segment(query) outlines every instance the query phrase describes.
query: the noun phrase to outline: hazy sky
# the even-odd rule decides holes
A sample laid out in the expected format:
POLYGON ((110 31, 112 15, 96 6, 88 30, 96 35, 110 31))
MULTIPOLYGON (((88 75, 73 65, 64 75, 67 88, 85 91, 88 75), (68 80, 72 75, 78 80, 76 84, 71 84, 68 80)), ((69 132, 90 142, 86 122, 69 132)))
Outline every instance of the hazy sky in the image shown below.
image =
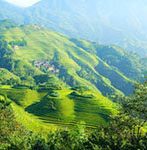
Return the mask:
POLYGON ((41 0, 5 0, 7 1, 15 4, 16 5, 20 5, 18 6, 25 7, 30 6, 35 3, 41 0))

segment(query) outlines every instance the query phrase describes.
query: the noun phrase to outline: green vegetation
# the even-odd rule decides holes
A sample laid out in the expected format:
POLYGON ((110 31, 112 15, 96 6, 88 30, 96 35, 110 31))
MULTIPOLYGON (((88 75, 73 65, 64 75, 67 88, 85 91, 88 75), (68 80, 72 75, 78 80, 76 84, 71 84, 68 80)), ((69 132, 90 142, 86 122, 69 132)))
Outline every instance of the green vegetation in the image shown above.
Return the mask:
POLYGON ((23 26, 10 25, 6 20, 2 24, 0 42, 0 131, 0 149, 20 149, 29 150, 44 149, 42 150, 51 149, 114 149, 134 149, 134 146, 143 148, 145 147, 146 131, 146 83, 138 87, 134 95, 125 98, 124 95, 128 95, 133 93, 134 86, 133 85, 139 81, 143 80, 144 74, 146 70, 144 65, 140 64, 140 59, 134 55, 130 55, 120 48, 115 46, 101 46, 97 44, 82 40, 71 39, 55 32, 39 27, 35 25, 23 26))
POLYGON ((56 119, 60 122, 64 122, 87 121, 89 125, 101 124, 105 124, 109 119, 109 115, 114 113, 115 107, 108 99, 101 95, 101 93, 106 95, 110 94, 119 94, 117 95, 130 94, 132 91, 135 80, 142 79, 142 71, 141 65, 136 70, 132 63, 139 63, 139 60, 135 60, 128 56, 122 49, 113 46, 111 47, 102 46, 86 41, 71 39, 49 30, 44 29, 35 25, 29 26, 12 26, 10 22, 10 27, 8 22, 5 21, 1 23, 3 27, 1 30, 0 49, 0 68, 1 77, 0 80, 2 85, 10 85, 14 88, 8 89, 1 89, 7 96, 26 111, 45 120, 56 119), (129 70, 126 70, 127 66, 125 65, 130 61, 129 70), (108 52, 107 57, 103 54, 108 52), (120 64, 124 65, 125 67, 120 67, 120 64), (137 78, 133 77, 133 72, 137 78), (87 115, 90 119, 87 120, 87 115), (127 74, 131 72, 131 75, 127 74))
POLYGON ((3 85, 15 85, 20 83, 20 78, 15 75, 7 70, 8 69, 1 68, 0 71, 0 84, 3 85))
POLYGON ((93 93, 90 91, 83 91, 81 96, 80 92, 79 95, 73 95, 74 91, 72 90, 65 89, 57 90, 49 89, 51 90, 39 90, 38 92, 35 90, 31 90, 26 88, 24 89, 20 88, 20 89, 1 87, 0 90, 0 94, 4 95, 13 101, 12 105, 13 103, 14 112, 19 109, 21 110, 23 116, 23 112, 24 114, 24 119, 25 121, 25 117, 28 113, 31 115, 27 115, 33 118, 38 118, 39 122, 45 123, 43 124, 47 126, 51 123, 52 124, 58 124, 62 126, 69 126, 73 125, 77 122, 84 121, 87 125, 88 126, 97 126, 97 124, 101 125, 102 124, 107 124, 109 120, 109 116, 117 113, 117 106, 112 102, 103 96, 99 94, 95 93, 93 93), (87 117, 89 117, 88 121, 87 117))
POLYGON ((138 0, 128 1, 104 0, 100 2, 96 0, 76 0, 72 1, 66 0, 42 0, 33 6, 26 8, 20 8, 9 3, 4 0, 0 0, 0 102, 0 150, 147 150, 147 81, 145 82, 147 74, 147 51, 146 20, 146 4, 145 0, 141 4, 138 0), (59 33, 63 33, 71 37, 66 36, 59 33), (76 37, 81 38, 85 39, 76 39, 76 37))
MULTIPOLYGON (((47 136, 43 135, 44 134, 43 130, 40 130, 40 134, 35 132, 30 132, 20 124, 14 114, 17 113, 13 110, 14 106, 5 96, 1 94, 0 99, 0 124, 1 122, 0 131, 1 134, 0 139, 0 149, 16 149, 33 150, 40 149, 44 150, 49 149, 55 149, 59 150, 66 149, 70 149, 74 150, 78 149, 85 150, 89 149, 93 150, 98 149, 106 149, 115 150, 113 149, 122 150, 128 150, 141 149, 145 150, 147 147, 146 138, 147 140, 147 134, 146 130, 147 122, 146 98, 147 92, 147 83, 143 83, 145 84, 138 85, 134 94, 128 97, 124 97, 120 99, 122 103, 121 104, 120 113, 112 117, 110 122, 108 126, 101 126, 92 130, 86 129, 84 124, 82 122, 76 125, 71 129, 63 129, 51 131, 48 128, 48 134, 46 131, 47 136)), ((32 119, 32 127, 34 123, 32 119)), ((23 112, 20 109, 19 112, 23 112)), ((22 115, 21 113, 18 115, 22 115)))
POLYGON ((123 50, 118 47, 114 46, 100 46, 97 44, 86 41, 70 39, 67 37, 57 33, 40 27, 35 25, 31 25, 27 26, 16 26, 9 28, 1 30, 0 51, 0 67, 8 70, 16 76, 20 77, 20 85, 35 87, 39 85, 42 86, 42 85, 47 87, 48 81, 40 81, 43 80, 48 80, 47 76, 51 77, 55 77, 60 80, 56 81, 65 85, 61 86, 88 86, 92 90, 99 92, 99 91, 104 95, 120 94, 124 94, 128 95, 133 92, 133 84, 137 81, 143 79, 144 75, 144 66, 140 63, 140 59, 134 56, 135 55, 130 55, 123 50), (128 89, 126 92, 126 88, 128 89))

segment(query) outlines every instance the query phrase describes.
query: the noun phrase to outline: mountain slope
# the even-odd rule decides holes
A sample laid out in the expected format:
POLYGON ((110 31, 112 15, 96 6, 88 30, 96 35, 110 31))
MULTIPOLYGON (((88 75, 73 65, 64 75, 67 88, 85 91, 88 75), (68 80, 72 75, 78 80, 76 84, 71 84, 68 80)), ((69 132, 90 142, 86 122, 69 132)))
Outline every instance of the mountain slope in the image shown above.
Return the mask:
POLYGON ((72 126, 77 122, 84 121, 90 127, 98 124, 102 124, 106 125, 108 123, 110 115, 113 115, 117 113, 117 105, 103 95, 120 95, 133 93, 133 85, 137 80, 141 80, 143 76, 142 67, 139 60, 133 55, 129 55, 121 48, 114 46, 103 46, 83 40, 72 39, 56 32, 34 25, 22 26, 17 26, 7 21, 3 22, 1 22, 0 39, 0 83, 2 86, 0 88, 0 94, 4 95, 13 101, 12 105, 17 119, 21 122, 28 128, 34 131, 34 126, 37 126, 37 131, 43 128, 48 129, 50 124, 52 129, 53 125, 60 126, 72 126), (28 124, 26 120, 31 120, 32 117, 32 125, 28 124), (18 115, 20 110, 22 116, 18 115), (10 85, 10 87, 4 86, 3 85, 10 85), (138 68, 135 67, 137 63, 138 68), (87 121, 87 115, 89 119, 87 121), (121 65, 126 67, 121 67, 121 65))
POLYGON ((115 104, 107 98, 97 93, 93 93, 93 96, 88 96, 90 93, 89 94, 85 92, 83 93, 85 96, 80 95, 75 95, 73 94, 73 90, 66 89, 60 90, 49 91, 39 91, 27 89, 18 89, 12 88, 0 87, 0 95, 4 95, 7 96, 12 103, 12 107, 15 114, 15 116, 17 120, 31 131, 40 132, 41 130, 47 133, 48 129, 55 129, 65 127, 71 127, 79 122, 81 122, 86 123, 87 127, 94 127, 98 125, 107 125, 110 119, 110 115, 115 115, 117 112, 117 108, 116 104, 115 104), (57 96, 53 95, 53 92, 58 94, 57 96), (87 117, 89 118, 87 121, 87 117))
MULTIPOLYGON (((133 89, 132 85, 135 80, 139 80, 143 77, 142 72, 141 64, 137 70, 133 65, 134 60, 129 57, 124 52, 123 56, 123 60, 119 60, 122 56, 122 52, 115 47, 110 47, 101 46, 84 41, 85 43, 89 44, 85 49, 78 39, 77 41, 70 39, 60 34, 41 28, 37 26, 23 26, 21 27, 14 27, 8 30, 7 29, 2 31, 3 39, 8 44, 9 50, 3 49, 3 55, 8 56, 4 59, 2 55, 1 63, 0 67, 4 67, 15 74, 23 79, 25 76, 30 76, 32 82, 34 82, 33 76, 40 74, 42 72, 49 73, 51 72, 70 86, 82 85, 87 86, 91 89, 100 91, 104 94, 112 94, 124 92, 125 94, 129 94, 133 89), (114 65, 118 62, 115 61, 120 61, 121 66, 127 62, 125 61, 130 62, 130 69, 122 68, 118 65, 114 65), (102 54, 104 50, 111 53, 111 55, 109 59, 102 54), (114 75, 111 74, 115 74, 118 78, 118 82, 114 84, 114 79, 110 78, 114 75), (128 88, 128 92, 124 90, 126 86, 128 88), (117 58, 113 59, 116 55, 117 53, 117 58), (113 51, 111 52, 110 49, 113 51)), ((110 54, 105 55, 110 56, 110 54)), ((138 64, 140 63, 138 60, 138 64)))

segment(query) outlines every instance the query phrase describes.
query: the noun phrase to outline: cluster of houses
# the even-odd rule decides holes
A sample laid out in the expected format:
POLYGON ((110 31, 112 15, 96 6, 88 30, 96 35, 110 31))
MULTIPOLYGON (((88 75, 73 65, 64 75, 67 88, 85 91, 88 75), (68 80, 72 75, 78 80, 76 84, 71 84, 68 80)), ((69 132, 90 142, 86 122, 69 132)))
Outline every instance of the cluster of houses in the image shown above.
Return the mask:
POLYGON ((57 69, 52 63, 51 65, 49 61, 34 61, 34 66, 40 69, 42 67, 46 69, 48 71, 55 74, 59 73, 59 69, 57 69))
POLYGON ((12 46, 15 51, 18 50, 19 50, 19 46, 15 45, 13 46, 12 46))

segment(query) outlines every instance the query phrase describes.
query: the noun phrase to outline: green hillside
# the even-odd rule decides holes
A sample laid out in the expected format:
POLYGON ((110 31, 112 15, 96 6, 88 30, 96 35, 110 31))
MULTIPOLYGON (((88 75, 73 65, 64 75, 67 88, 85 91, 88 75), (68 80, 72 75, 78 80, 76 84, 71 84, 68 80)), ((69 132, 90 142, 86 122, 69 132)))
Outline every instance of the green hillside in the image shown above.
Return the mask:
POLYGON ((109 116, 117 113, 117 105, 112 102, 100 94, 95 93, 91 93, 91 91, 84 91, 83 93, 76 91, 72 89, 53 90, 49 91, 39 91, 27 89, 19 89, 2 86, 0 89, 0 95, 4 95, 13 101, 12 106, 16 119, 28 129, 36 132, 40 132, 40 130, 44 130, 44 131, 56 129, 59 127, 66 127, 64 126, 70 127, 81 121, 85 122, 89 127, 93 127, 99 125, 106 125, 109 120, 109 116))
POLYGON ((0 75, 1 73, 0 83, 2 86, 0 90, 1 94, 6 96, 13 102, 12 107, 17 119, 29 129, 38 131, 60 127, 70 126, 79 122, 84 121, 87 125, 91 127, 102 124, 107 124, 110 116, 117 113, 117 105, 102 95, 127 95, 132 93, 133 89, 133 85, 137 80, 141 80, 143 78, 142 67, 139 60, 132 55, 127 54, 121 48, 114 46, 103 46, 87 41, 73 39, 52 31, 35 25, 23 26, 10 25, 5 21, 2 23, 0 43, 0 75), (139 68, 134 68, 136 64, 138 64, 139 68), (4 86, 6 85, 10 85, 10 87, 4 86), (34 129, 35 125, 38 127, 34 129))
POLYGON ((35 26, 27 26, 15 27, 1 31, 2 38, 3 44, 5 41, 5 49, 2 55, 9 56, 1 59, 0 67, 5 68, 12 72, 16 75, 20 77, 23 83, 24 80, 35 84, 34 76, 43 74, 43 73, 55 75, 56 76, 65 83, 70 86, 82 85, 87 86, 91 89, 93 89, 101 92, 105 95, 110 94, 122 93, 127 94, 131 93, 133 90, 132 84, 134 83, 134 80, 139 80, 143 77, 141 65, 137 68, 135 67, 136 63, 140 64, 140 61, 130 57, 127 53, 122 53, 123 50, 119 50, 119 48, 115 46, 100 46, 94 43, 83 41, 74 40, 52 31, 44 29, 34 25, 35 26), (113 75, 115 75, 118 81, 114 83, 113 75), (128 92, 124 91, 127 86, 128 92))
POLYGON ((147 41, 146 33, 147 29, 147 17, 145 12, 147 12, 147 2, 143 0, 140 3, 139 0, 101 0, 36 0, 32 1, 0 0, 0 150, 147 150, 147 41))
POLYGON ((0 68, 0 84, 4 84, 2 85, 7 84, 5 85, 9 84, 8 85, 14 84, 18 84, 20 82, 20 78, 15 75, 7 70, 8 69, 0 68))

